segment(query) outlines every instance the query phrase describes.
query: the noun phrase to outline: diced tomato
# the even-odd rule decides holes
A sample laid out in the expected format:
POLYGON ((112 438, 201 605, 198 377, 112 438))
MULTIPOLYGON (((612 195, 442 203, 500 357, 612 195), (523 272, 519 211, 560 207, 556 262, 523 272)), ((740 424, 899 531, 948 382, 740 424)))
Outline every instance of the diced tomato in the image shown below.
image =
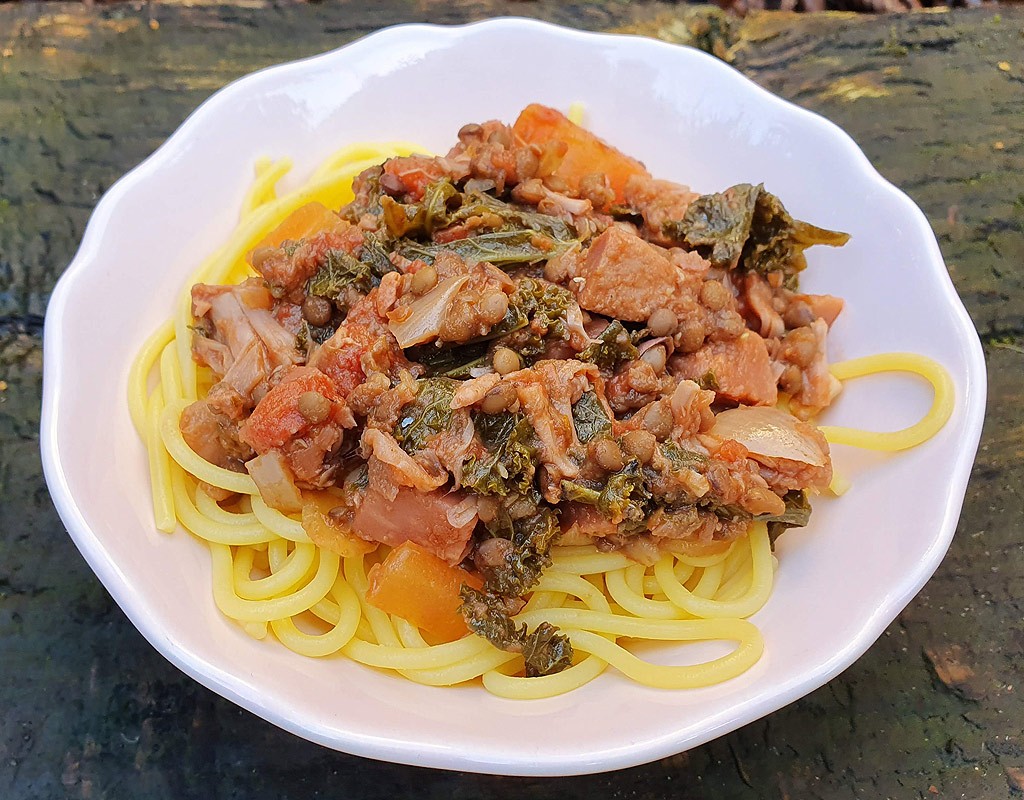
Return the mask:
POLYGON ((745 446, 734 440, 727 438, 719 447, 715 455, 723 460, 733 462, 743 461, 748 457, 749 452, 745 446))
POLYGON ((797 298, 807 303, 810 307, 811 311, 815 318, 822 318, 830 328, 844 307, 844 301, 840 298, 829 295, 798 295, 797 298))
POLYGON ((405 542, 394 549, 382 563, 373 566, 369 573, 369 585, 366 596, 368 602, 375 607, 406 620, 443 641, 454 641, 469 632, 458 609, 461 604, 459 593, 463 583, 478 589, 482 588, 482 580, 457 566, 451 566, 413 542, 405 542))
POLYGON ((625 184, 630 177, 635 175, 650 177, 644 165, 609 145, 592 133, 570 121, 567 117, 554 109, 537 104, 531 104, 523 110, 512 128, 517 139, 525 143, 542 147, 548 142, 564 141, 568 149, 560 165, 554 174, 566 181, 571 189, 577 190, 581 179, 589 174, 600 173, 606 175, 618 201, 622 203, 625 184))
POLYGON ((401 184, 410 201, 418 201, 422 199, 427 186, 447 175, 445 168, 438 159, 419 155, 411 155, 389 159, 383 166, 384 173, 397 179, 401 184))
POLYGON ((296 242, 322 232, 341 232, 350 225, 322 204, 314 201, 306 204, 295 210, 253 248, 254 251, 264 247, 279 247, 284 242, 290 240, 296 242))
POLYGON ((299 410, 299 398, 306 392, 317 392, 332 403, 331 418, 344 411, 344 406, 340 405, 341 397, 330 378, 318 370, 310 367, 293 367, 281 382, 259 401, 251 415, 239 429, 240 438, 260 454, 272 448, 281 447, 297 434, 310 426, 310 422, 299 410))

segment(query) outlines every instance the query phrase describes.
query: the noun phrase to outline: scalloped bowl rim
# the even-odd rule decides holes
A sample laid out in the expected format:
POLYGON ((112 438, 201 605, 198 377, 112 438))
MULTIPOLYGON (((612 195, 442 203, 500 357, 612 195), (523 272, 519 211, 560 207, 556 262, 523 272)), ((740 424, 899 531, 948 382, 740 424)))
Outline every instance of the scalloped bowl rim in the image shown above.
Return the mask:
POLYGON ((260 70, 228 85, 203 102, 153 154, 115 183, 101 199, 89 221, 80 249, 56 285, 46 314, 43 406, 41 443, 44 471, 57 511, 86 560, 138 630, 169 661, 205 686, 278 726, 313 741, 349 753, 408 764, 495 773, 549 775, 581 774, 631 766, 691 748, 768 714, 823 685, 862 655, 933 574, 952 540, 981 431, 985 401, 985 361, 972 324, 952 284, 927 219, 914 202, 880 176, 850 136, 826 119, 782 100, 707 54, 640 37, 582 32, 531 20, 507 18, 458 26, 413 24, 390 27, 324 54, 260 70), (297 715, 271 694, 259 691, 216 663, 194 654, 173 632, 159 625, 151 607, 93 530, 70 487, 58 437, 62 400, 66 334, 64 327, 65 312, 73 302, 76 282, 93 271, 119 206, 141 185, 182 157, 210 119, 233 97, 275 86, 314 67, 366 56, 372 62, 375 46, 408 40, 427 50, 426 35, 439 45, 474 37, 524 32, 623 52, 658 51, 668 59, 691 60, 697 69, 715 73, 753 104, 767 104, 828 138, 875 189, 898 199, 916 236, 923 241, 931 278, 937 281, 957 329, 968 374, 958 377, 965 386, 959 396, 964 440, 949 473, 949 492, 938 529, 917 565, 862 622, 858 632, 828 659, 755 702, 712 719, 701 730, 682 736, 670 732, 646 738, 641 733, 608 750, 550 755, 519 749, 453 752, 428 746, 427 742, 364 735, 297 715))

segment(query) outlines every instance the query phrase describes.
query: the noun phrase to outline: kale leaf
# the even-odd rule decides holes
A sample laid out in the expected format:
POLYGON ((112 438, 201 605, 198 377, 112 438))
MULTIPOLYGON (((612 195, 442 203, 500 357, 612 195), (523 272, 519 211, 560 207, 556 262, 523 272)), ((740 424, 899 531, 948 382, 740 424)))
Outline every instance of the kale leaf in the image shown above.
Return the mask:
POLYGON ((345 289, 350 286, 362 294, 368 293, 379 281, 375 276, 371 267, 342 250, 328 250, 322 263, 315 274, 306 283, 306 294, 318 296, 335 302, 341 298, 345 289))
POLYGON ((566 289, 548 281, 531 278, 524 278, 516 282, 516 289, 510 301, 510 305, 515 305, 528 319, 532 330, 542 336, 556 336, 563 339, 567 336, 566 315, 570 306, 574 301, 573 295, 566 289))
POLYGON ((476 590, 467 585, 463 585, 460 592, 462 603, 460 610, 471 630, 489 641, 496 647, 507 652, 520 653, 524 657, 526 677, 536 677, 558 673, 572 664, 573 648, 567 637, 559 633, 556 627, 544 621, 532 633, 528 633, 526 625, 518 626, 511 617, 503 599, 492 594, 476 590))
POLYGON ((753 216, 749 238, 743 250, 742 263, 744 269, 764 274, 776 270, 782 270, 790 279, 806 267, 805 249, 816 244, 842 246, 850 239, 848 234, 825 229, 794 219, 786 210, 778 197, 762 190, 758 197, 753 216))
POLYGON ((411 359, 425 365, 428 376, 444 376, 463 379, 471 377, 471 368, 489 365, 489 342, 500 338, 500 344, 514 350, 529 364, 544 351, 549 338, 568 338, 565 316, 573 299, 571 293, 555 284, 538 279, 526 278, 517 281, 516 290, 511 296, 505 317, 485 335, 466 343, 441 347, 432 344, 413 348, 409 354, 411 359))
POLYGON ((823 229, 794 219, 776 196, 764 190, 763 185, 738 184, 722 192, 701 196, 689 205, 682 219, 664 222, 663 233, 668 237, 695 249, 711 261, 714 266, 766 273, 781 270, 791 282, 807 266, 803 251, 814 244, 841 246, 849 239, 848 234, 823 229))
POLYGON ((536 677, 558 673, 572 664, 574 650, 567 636, 559 633, 557 627, 543 621, 533 632, 527 635, 522 646, 522 653, 525 663, 526 677, 536 677))
POLYGON ((381 213, 381 200, 384 195, 384 191, 380 184, 380 179, 383 173, 383 168, 380 164, 369 168, 358 175, 353 182, 354 199, 339 211, 340 218, 357 225, 362 217, 368 214, 376 216, 381 213))
POLYGON ((460 196, 446 179, 429 185, 422 203, 408 206, 384 201, 385 219, 389 232, 398 239, 398 251, 405 257, 431 263, 441 251, 453 252, 469 263, 488 262, 500 267, 540 263, 565 251, 578 242, 576 232, 559 218, 533 211, 524 210, 482 192, 471 192, 460 196), (415 241, 448 226, 462 225, 472 218, 479 218, 486 223, 478 228, 481 232, 442 243, 415 241), (448 211, 457 196, 459 201, 458 208, 448 211))
POLYGON ((587 361, 607 369, 614 369, 621 362, 632 360, 638 357, 638 351, 632 341, 630 334, 619 320, 613 320, 600 335, 598 339, 578 354, 577 358, 582 361, 587 361))
POLYGON ((491 195, 480 192, 471 192, 464 195, 461 207, 450 215, 449 220, 451 224, 458 224, 476 216, 483 216, 500 221, 501 225, 496 229, 504 231, 516 231, 533 230, 559 242, 568 242, 575 239, 575 232, 560 218, 534 211, 526 210, 500 200, 491 195))
POLYGON ((404 204, 386 196, 381 199, 382 216, 388 234, 395 239, 402 237, 430 236, 434 231, 449 224, 447 203, 458 196, 458 191, 446 177, 427 185, 422 201, 418 203, 404 204))
POLYGON ((708 370, 696 380, 701 389, 718 392, 721 388, 716 375, 713 370, 708 370))
POLYGON ((697 250, 717 267, 731 267, 736 263, 750 234, 755 205, 763 187, 746 184, 738 184, 722 192, 701 196, 689 204, 682 220, 665 222, 663 226, 663 233, 674 240, 682 242, 697 250))
POLYGON ((541 279, 523 278, 516 281, 516 290, 510 298, 508 311, 504 320, 492 329, 490 337, 500 336, 502 345, 513 349, 529 365, 546 350, 548 340, 566 340, 569 336, 566 318, 574 298, 569 291, 553 283, 541 279))
POLYGON ((505 267, 541 263, 567 250, 573 242, 560 242, 542 233, 528 229, 522 230, 494 231, 445 243, 422 243, 406 238, 399 240, 397 250, 403 256, 410 259, 418 259, 431 264, 440 252, 446 251, 454 253, 469 263, 487 262, 499 267, 505 267))
POLYGON ((669 439, 659 444, 662 453, 671 463, 673 468, 677 469, 686 468, 693 468, 704 465, 708 462, 708 457, 701 453, 684 449, 684 448, 669 439))
POLYGON ((633 529, 644 522, 647 516, 647 506, 651 498, 651 494, 645 483, 642 469, 637 459, 632 459, 620 470, 610 475, 598 501, 598 509, 616 523, 626 523, 627 528, 633 529))
POLYGON ((490 359, 488 352, 489 344, 485 341, 481 341, 453 346, 439 347, 432 343, 408 348, 405 353, 412 361, 420 363, 425 369, 426 377, 446 377, 464 379, 472 378, 471 369, 478 367, 490 366, 490 359))
POLYGON ((313 345, 321 345, 331 337, 336 331, 336 327, 331 324, 324 326, 313 326, 304 319, 300 324, 297 336, 297 349, 301 352, 306 352, 310 350, 313 345))
POLYGON ((520 264, 534 264, 547 260, 568 249, 568 244, 561 244, 533 230, 497 230, 491 233, 441 244, 415 242, 403 238, 398 244, 398 252, 406 258, 417 258, 431 264, 441 251, 453 252, 468 263, 488 262, 498 266, 510 266, 520 264))
POLYGON ((461 605, 459 609, 471 630, 489 641, 499 649, 511 652, 519 652, 522 645, 520 633, 525 630, 525 626, 519 628, 509 615, 506 599, 493 594, 475 589, 467 584, 463 584, 460 590, 461 605))
POLYGON ((397 271, 388 256, 388 248, 385 235, 380 232, 376 233, 363 233, 363 245, 359 260, 368 265, 373 273, 378 279, 383 277, 387 272, 397 271))
POLYGON ((620 470, 611 474, 600 489, 580 483, 563 480, 561 486, 565 497, 570 500, 596 506, 610 521, 619 526, 622 533, 636 532, 644 528, 650 508, 652 495, 644 480, 643 469, 637 459, 632 459, 620 470))
POLYGON ((773 548, 775 540, 787 529, 793 527, 805 527, 810 518, 811 507, 805 490, 790 490, 783 498, 786 508, 782 513, 774 515, 770 514, 754 515, 736 506, 710 505, 706 507, 719 517, 732 521, 746 520, 766 523, 773 548))
POLYGON ((478 494, 506 496, 512 493, 526 494, 532 485, 535 472, 535 455, 534 430, 523 414, 503 413, 491 415, 476 411, 473 416, 474 424, 488 454, 483 459, 472 455, 463 467, 462 486, 478 494))
POLYGON ((805 527, 810 520, 811 508, 806 491, 800 490, 790 490, 783 498, 787 508, 782 514, 771 517, 761 517, 755 518, 766 522, 770 541, 773 551, 776 539, 790 527, 805 527))
POLYGON ((532 588, 539 580, 542 573, 551 563, 549 553, 551 547, 560 535, 561 530, 555 510, 546 506, 539 506, 536 512, 520 519, 511 520, 506 507, 502 507, 494 521, 487 525, 488 530, 497 537, 508 539, 513 546, 507 550, 502 565, 485 570, 485 589, 496 594, 512 597, 520 597, 532 588))
POLYGON ((418 390, 416 399, 402 410, 393 435, 404 450, 411 454, 425 447, 430 437, 447 429, 451 422, 453 412, 451 408, 451 404, 458 382, 447 378, 429 378, 417 380, 418 390))
POLYGON ((581 442, 587 443, 611 431, 611 423, 596 393, 592 391, 584 393, 572 407, 572 414, 573 422, 577 435, 581 442))

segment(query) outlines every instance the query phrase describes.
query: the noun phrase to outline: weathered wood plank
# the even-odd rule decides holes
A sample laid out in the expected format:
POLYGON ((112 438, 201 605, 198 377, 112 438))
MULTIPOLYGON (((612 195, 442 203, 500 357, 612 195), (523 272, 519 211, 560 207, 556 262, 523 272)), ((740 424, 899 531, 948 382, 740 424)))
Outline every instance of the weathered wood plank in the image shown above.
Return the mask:
POLYGON ((932 220, 955 282, 988 344, 991 410, 956 541, 936 577, 869 653, 828 686, 758 723, 681 756, 619 774, 553 781, 464 776, 384 765, 332 753, 279 731, 195 685, 153 652, 102 590, 63 532, 42 482, 36 439, 41 378, 40 319, 54 282, 72 255, 92 205, 111 182, 153 150, 199 102, 224 83, 255 68, 329 49, 390 21, 462 22, 503 13, 531 15, 588 28, 641 30, 673 41, 690 36, 688 10, 670 4, 387 1, 379 4, 157 6, 155 30, 146 9, 59 4, 0 6, 0 458, 0 709, 0 797, 306 797, 329 793, 364 798, 404 796, 503 797, 597 796, 746 798, 1005 797, 1024 766, 1024 702, 1017 684, 1024 651, 1024 551, 1021 540, 1024 476, 1024 151, 1024 9, 884 17, 755 15, 733 29, 734 64, 773 91, 824 114, 846 128, 884 174, 910 193, 932 220))

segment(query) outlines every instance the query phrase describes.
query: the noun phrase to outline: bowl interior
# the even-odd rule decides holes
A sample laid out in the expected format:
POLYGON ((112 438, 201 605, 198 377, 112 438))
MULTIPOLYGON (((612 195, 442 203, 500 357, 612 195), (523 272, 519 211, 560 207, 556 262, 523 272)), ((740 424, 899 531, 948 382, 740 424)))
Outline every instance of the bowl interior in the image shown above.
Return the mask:
MULTIPOLYGON (((415 764, 515 774, 579 773, 633 765, 693 746, 778 708, 823 683, 863 652, 934 571, 952 536, 978 439, 984 398, 983 364, 974 331, 948 279, 931 232, 919 209, 879 177, 850 139, 826 121, 773 98, 709 56, 645 40, 584 34, 514 19, 460 28, 413 26, 391 29, 329 54, 257 74, 226 89, 204 104, 157 153, 113 188, 97 209, 79 253, 55 293, 46 324, 44 456, 54 499, 79 548, 129 617, 163 654, 206 685, 289 730, 347 752, 415 764), (755 619, 767 641, 765 657, 745 676, 712 688, 670 693, 636 686, 610 672, 575 693, 546 701, 514 702, 491 697, 478 687, 430 689, 336 658, 302 659, 272 641, 256 642, 219 614, 212 601, 208 550, 185 533, 161 534, 153 526, 145 454, 129 420, 125 398, 128 366, 141 343, 170 312, 187 276, 231 231, 256 158, 291 156, 296 168, 282 186, 297 185, 324 157, 345 144, 366 140, 412 139, 443 153, 463 123, 495 118, 511 121, 525 104, 535 101, 562 108, 582 100, 589 128, 646 164, 655 175, 711 192, 739 182, 764 182, 795 216, 854 235, 845 249, 812 249, 805 289, 841 295, 848 303, 830 338, 833 359, 897 350, 920 352, 943 362, 957 385, 957 410, 943 431, 924 446, 895 456, 835 449, 836 465, 854 484, 840 499, 818 498, 811 525, 780 540, 776 592, 755 619), (521 59, 523 52, 544 52, 545 59, 521 59)), ((914 422, 930 404, 930 391, 909 377, 863 378, 827 413, 826 422, 890 430, 914 422)), ((664 648, 650 657, 667 661, 694 658, 695 649, 664 648)))

